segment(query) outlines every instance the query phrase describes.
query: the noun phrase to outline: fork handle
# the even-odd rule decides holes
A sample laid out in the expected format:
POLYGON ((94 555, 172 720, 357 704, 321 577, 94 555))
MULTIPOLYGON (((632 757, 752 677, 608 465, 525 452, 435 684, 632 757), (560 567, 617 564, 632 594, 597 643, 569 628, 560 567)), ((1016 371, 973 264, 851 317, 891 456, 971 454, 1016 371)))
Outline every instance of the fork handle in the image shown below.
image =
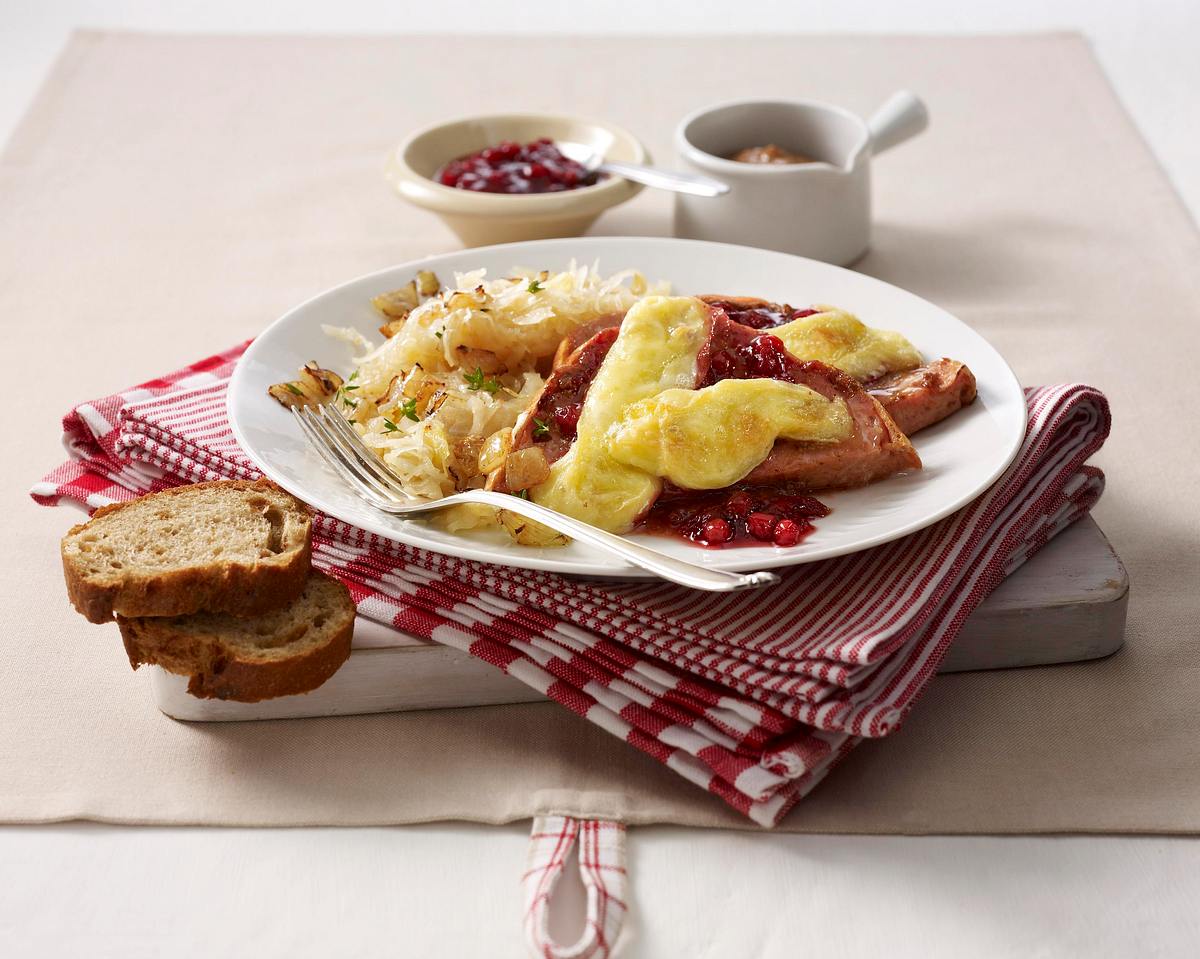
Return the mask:
POLYGON ((504 509, 536 521, 556 531, 620 557, 630 564, 646 570, 666 580, 694 589, 724 592, 760 587, 780 582, 777 575, 764 571, 743 574, 705 567, 669 556, 659 551, 585 523, 522 498, 499 492, 479 490, 457 494, 449 498, 456 503, 479 503, 504 509))

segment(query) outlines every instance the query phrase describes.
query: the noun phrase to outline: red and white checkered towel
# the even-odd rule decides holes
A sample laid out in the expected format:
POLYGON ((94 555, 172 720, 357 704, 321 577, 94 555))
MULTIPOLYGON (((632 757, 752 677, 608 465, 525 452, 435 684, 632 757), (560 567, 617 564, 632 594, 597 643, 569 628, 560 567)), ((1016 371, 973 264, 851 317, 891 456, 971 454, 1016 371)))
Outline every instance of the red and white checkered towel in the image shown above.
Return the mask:
MULTIPOLYGON (((764 826, 774 824, 863 737, 881 737, 896 729, 936 671, 941 658, 968 615, 999 582, 1064 527, 1087 513, 1103 491, 1103 474, 1083 464, 1105 442, 1111 420, 1104 395, 1085 385, 1063 385, 1027 390, 1029 427, 1018 458, 990 490, 955 515, 901 540, 839 559, 789 569, 774 589, 710 595, 655 581, 598 582, 466 561, 387 541, 324 515, 317 520, 313 562, 347 582, 363 615, 483 658, 654 757, 764 826)), ((126 392, 80 405, 64 417, 64 441, 71 458, 31 490, 37 501, 52 505, 65 498, 92 508, 184 482, 259 475, 234 441, 224 412, 227 381, 244 345, 126 392)))

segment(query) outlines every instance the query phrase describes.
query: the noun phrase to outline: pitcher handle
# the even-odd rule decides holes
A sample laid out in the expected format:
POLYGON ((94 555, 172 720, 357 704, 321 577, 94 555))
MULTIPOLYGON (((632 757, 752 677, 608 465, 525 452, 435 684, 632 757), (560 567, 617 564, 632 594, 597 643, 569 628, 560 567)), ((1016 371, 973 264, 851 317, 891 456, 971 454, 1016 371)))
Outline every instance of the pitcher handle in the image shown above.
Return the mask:
POLYGON ((871 139, 872 153, 878 154, 899 144, 922 132, 928 125, 928 112, 924 102, 911 91, 903 90, 896 92, 883 103, 867 121, 871 139))

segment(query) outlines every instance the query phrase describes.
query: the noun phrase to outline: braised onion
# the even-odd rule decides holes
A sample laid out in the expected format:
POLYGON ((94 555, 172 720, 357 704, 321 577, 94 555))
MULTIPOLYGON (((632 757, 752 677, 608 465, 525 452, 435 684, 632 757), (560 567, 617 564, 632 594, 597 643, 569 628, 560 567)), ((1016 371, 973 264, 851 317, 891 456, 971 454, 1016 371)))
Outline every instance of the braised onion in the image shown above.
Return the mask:
POLYGON ((519 492, 544 482, 550 476, 550 465, 542 449, 536 446, 532 446, 510 452, 504 461, 505 475, 505 483, 510 491, 519 492))

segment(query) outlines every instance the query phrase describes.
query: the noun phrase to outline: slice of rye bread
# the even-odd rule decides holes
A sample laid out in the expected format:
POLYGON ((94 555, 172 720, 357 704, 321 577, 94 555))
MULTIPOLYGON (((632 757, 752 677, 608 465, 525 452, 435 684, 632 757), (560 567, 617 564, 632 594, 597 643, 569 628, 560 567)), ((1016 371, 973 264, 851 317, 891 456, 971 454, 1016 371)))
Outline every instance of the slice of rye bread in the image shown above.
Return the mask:
POLYGON ((346 586, 313 568, 300 597, 283 608, 254 617, 239 617, 223 613, 199 613, 186 616, 127 618, 119 616, 117 620, 131 665, 156 664, 173 673, 190 676, 188 692, 197 697, 249 702, 308 692, 323 684, 349 656, 356 608, 346 586))
POLYGON ((304 588, 310 566, 312 514, 306 505, 266 480, 209 482, 174 488, 97 510, 89 522, 73 527, 63 539, 61 549, 68 594, 75 608, 93 623, 109 622, 116 616, 174 616, 202 611, 254 615, 281 607, 297 597, 304 588))

